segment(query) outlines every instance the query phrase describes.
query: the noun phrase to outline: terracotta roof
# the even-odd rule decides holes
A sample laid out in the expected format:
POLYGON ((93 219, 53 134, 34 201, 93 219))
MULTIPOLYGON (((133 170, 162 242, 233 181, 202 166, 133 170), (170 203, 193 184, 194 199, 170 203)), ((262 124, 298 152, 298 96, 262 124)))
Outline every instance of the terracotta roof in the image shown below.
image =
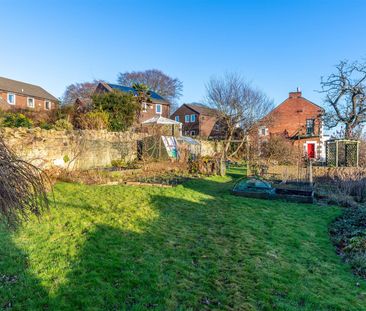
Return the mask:
POLYGON ((191 104, 184 104, 184 105, 198 113, 201 114, 210 116, 214 116, 218 115, 218 111, 215 109, 209 107, 202 104, 197 103, 193 103, 191 104))
POLYGON ((8 79, 9 78, 0 77, 0 90, 12 92, 19 94, 23 94, 27 96, 31 96, 54 101, 58 102, 58 99, 39 86, 14 80, 8 79))

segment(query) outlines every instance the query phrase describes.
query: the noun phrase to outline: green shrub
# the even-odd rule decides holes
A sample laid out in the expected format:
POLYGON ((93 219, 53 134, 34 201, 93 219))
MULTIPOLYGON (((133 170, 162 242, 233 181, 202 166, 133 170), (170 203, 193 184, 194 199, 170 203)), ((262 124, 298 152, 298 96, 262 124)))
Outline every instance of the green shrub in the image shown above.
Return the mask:
POLYGON ((57 130, 71 130, 73 129, 73 125, 70 122, 65 119, 60 119, 56 121, 54 127, 57 130))
POLYGON ((53 125, 47 122, 42 121, 42 122, 39 123, 39 127, 42 129, 49 130, 53 128, 53 125))
POLYGON ((111 163, 112 167, 123 168, 124 168, 128 165, 127 164, 123 159, 119 159, 117 160, 112 160, 111 163))
POLYGON ((33 126, 33 122, 23 114, 21 113, 7 113, 4 117, 2 124, 5 127, 17 128, 20 127, 30 128, 33 126))
POLYGON ((366 207, 354 207, 345 209, 344 208, 343 214, 334 221, 330 229, 331 236, 334 243, 345 260, 350 263, 355 273, 366 278, 366 207))
POLYGON ((96 109, 108 113, 109 117, 109 121, 108 126, 109 130, 114 131, 125 131, 132 126, 139 114, 141 109, 141 106, 135 97, 132 93, 125 93, 118 91, 112 91, 114 92, 105 93, 97 95, 93 97, 93 103, 96 109))
POLYGON ((109 124, 109 115, 107 112, 101 111, 90 111, 80 117, 80 122, 82 130, 83 129, 98 130, 107 129, 109 124))
POLYGON ((66 164, 68 161, 69 163, 70 159, 68 155, 64 155, 63 160, 66 164))

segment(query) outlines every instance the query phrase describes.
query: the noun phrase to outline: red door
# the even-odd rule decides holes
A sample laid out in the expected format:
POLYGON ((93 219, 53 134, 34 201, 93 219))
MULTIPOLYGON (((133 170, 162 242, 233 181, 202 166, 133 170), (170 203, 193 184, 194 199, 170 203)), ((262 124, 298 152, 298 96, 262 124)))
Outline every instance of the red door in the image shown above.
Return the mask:
POLYGON ((315 144, 313 143, 308 143, 307 146, 307 152, 308 158, 312 158, 311 159, 315 158, 315 144))

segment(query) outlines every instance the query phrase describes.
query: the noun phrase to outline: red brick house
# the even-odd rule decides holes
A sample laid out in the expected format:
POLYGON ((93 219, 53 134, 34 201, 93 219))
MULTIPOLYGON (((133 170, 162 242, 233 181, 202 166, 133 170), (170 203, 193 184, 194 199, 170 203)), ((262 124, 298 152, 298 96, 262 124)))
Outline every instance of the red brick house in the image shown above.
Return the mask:
MULTIPOLYGON (((161 116, 169 119, 170 111, 170 103, 156 92, 150 91, 151 103, 145 104, 142 108, 139 121, 140 123, 156 116, 161 116)), ((107 92, 111 92, 115 90, 123 92, 131 92, 136 94, 136 92, 133 88, 119 85, 102 82, 97 85, 95 92, 97 94, 107 92)))
POLYGON ((269 113, 266 117, 262 119, 257 128, 259 139, 264 141, 272 135, 282 135, 293 141, 296 146, 303 149, 304 152, 308 157, 322 160, 325 156, 325 152, 322 117, 324 114, 324 109, 316 104, 303 97, 300 91, 290 92, 288 98, 269 113))
POLYGON ((43 112, 52 110, 58 108, 58 99, 39 86, 19 81, 8 79, 9 78, 0 77, 0 108, 4 110, 17 109, 26 109, 38 111, 43 112))
POLYGON ((213 109, 201 104, 195 103, 193 104, 184 104, 180 107, 171 115, 171 119, 182 123, 182 134, 186 136, 197 136, 205 138, 219 138, 223 136, 222 129, 219 124, 218 119, 218 115, 217 110, 213 109))

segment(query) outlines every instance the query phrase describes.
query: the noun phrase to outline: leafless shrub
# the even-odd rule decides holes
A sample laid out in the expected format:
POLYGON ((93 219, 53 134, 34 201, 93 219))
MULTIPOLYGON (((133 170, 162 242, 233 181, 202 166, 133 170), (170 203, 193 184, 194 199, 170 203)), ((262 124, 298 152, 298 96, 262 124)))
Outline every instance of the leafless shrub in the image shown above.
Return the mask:
POLYGON ((355 201, 360 202, 366 202, 366 172, 357 168, 331 168, 322 176, 316 177, 315 182, 323 187, 328 185, 331 193, 333 194, 338 194, 343 197, 348 196, 353 197, 355 201))
POLYGON ((260 157, 264 160, 271 162, 277 162, 277 164, 286 165, 293 164, 297 164, 302 158, 300 153, 299 155, 298 149, 294 146, 292 142, 285 137, 280 135, 272 135, 267 141, 263 142, 260 148, 260 157))
POLYGON ((2 139, 0 139, 0 212, 5 218, 8 224, 12 226, 17 224, 22 220, 27 220, 30 214, 40 216, 43 210, 48 209, 49 203, 46 188, 48 181, 47 177, 44 173, 34 166, 18 158, 12 151, 8 149, 2 139))

